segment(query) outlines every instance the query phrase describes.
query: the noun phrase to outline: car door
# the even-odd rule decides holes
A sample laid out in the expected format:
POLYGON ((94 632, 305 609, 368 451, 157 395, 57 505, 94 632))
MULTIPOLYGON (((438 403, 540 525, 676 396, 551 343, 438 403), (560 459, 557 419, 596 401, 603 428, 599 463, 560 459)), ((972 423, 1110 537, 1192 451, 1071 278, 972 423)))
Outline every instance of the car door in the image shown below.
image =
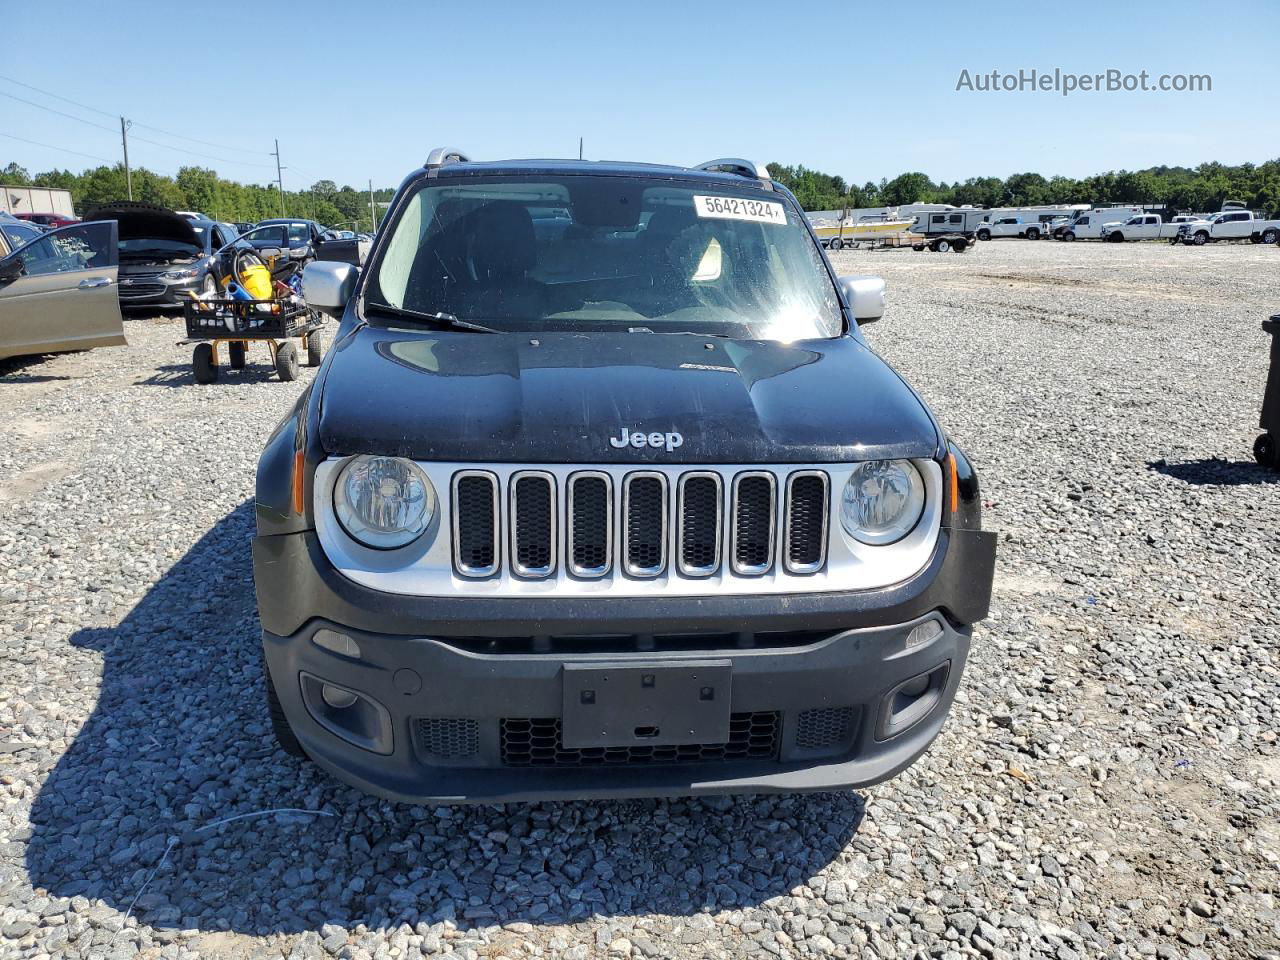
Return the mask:
POLYGON ((0 357, 80 350, 126 343, 116 284, 118 267, 117 224, 114 220, 75 224, 45 234, 0 259, 0 357))

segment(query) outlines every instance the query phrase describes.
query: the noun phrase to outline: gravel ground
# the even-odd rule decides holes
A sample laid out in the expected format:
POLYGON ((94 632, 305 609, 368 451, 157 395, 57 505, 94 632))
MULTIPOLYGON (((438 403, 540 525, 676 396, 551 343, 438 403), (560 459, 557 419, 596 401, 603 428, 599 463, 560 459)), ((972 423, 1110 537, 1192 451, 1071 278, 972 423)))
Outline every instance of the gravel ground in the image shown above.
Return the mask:
POLYGON ((858 794, 437 809, 391 805, 359 794, 275 750, 265 721, 248 548, 254 462, 268 432, 309 380, 280 384, 261 366, 207 388, 193 385, 177 319, 128 321, 129 346, 0 366, 0 956, 388 958, 695 957, 1280 958, 1278 690, 1277 482, 1249 459, 1266 365, 1260 319, 1280 307, 1280 250, 1249 246, 1189 248, 1002 241, 961 256, 892 251, 836 254, 842 271, 882 273, 890 282, 890 314, 868 336, 915 384, 979 466, 1001 548, 993 615, 981 629, 953 718, 927 757, 897 780, 858 794))

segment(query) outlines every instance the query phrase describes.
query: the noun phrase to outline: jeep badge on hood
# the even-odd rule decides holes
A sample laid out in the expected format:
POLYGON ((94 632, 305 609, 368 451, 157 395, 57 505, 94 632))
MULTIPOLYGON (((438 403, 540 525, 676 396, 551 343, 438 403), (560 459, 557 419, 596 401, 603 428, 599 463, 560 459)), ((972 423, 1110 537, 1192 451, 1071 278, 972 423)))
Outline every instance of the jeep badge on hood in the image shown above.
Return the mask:
POLYGON ((683 436, 678 432, 672 431, 664 433, 658 432, 645 433, 640 431, 629 431, 625 428, 621 428, 620 437, 610 437, 609 443, 616 448, 621 448, 629 446, 636 448, 652 447, 657 449, 665 446, 666 452, 671 452, 683 445, 683 436))

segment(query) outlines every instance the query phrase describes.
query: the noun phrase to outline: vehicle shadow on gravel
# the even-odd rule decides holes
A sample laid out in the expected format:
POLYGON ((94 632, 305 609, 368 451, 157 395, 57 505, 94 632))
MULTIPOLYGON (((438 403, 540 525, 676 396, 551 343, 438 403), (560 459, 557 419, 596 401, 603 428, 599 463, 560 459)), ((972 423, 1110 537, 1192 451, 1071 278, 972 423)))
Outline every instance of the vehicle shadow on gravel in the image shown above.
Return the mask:
POLYGON ((1147 468, 1191 485, 1220 486, 1233 486, 1280 483, 1280 473, 1263 467, 1252 461, 1230 461, 1215 457, 1171 464, 1163 459, 1149 463, 1147 468))
POLYGON ((865 815, 863 797, 850 793, 678 801, 595 802, 440 808, 392 804, 366 796, 277 751, 266 721, 259 639, 249 556, 253 506, 247 501, 222 519, 173 566, 115 628, 81 629, 70 642, 100 653, 104 664, 96 709, 46 776, 33 806, 25 859, 30 883, 54 896, 99 898, 122 914, 129 909, 153 927, 261 933, 318 930, 325 922, 381 928, 454 919, 462 930, 520 921, 552 925, 597 916, 676 914, 757 905, 815 877, 851 843, 865 815), (250 816, 212 827, 225 818, 282 808, 306 811, 250 816))
MULTIPOLYGON (((279 380, 275 370, 264 358, 263 362, 250 361, 248 365, 240 369, 231 369, 224 366, 219 368, 219 378, 212 384, 201 385, 205 388, 210 389, 242 383, 258 383, 279 380)), ((191 363, 156 366, 154 374, 135 380, 136 385, 168 387, 172 388, 194 386, 196 383, 191 363)))

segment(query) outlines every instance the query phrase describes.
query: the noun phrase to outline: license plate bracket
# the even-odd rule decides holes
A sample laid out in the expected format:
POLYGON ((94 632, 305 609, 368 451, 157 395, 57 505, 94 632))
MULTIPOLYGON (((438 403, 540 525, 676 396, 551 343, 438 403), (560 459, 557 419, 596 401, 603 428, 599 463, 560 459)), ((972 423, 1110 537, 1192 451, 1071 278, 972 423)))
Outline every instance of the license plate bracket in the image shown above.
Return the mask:
POLYGON ((568 749, 727 743, 730 735, 731 663, 727 660, 702 660, 677 663, 614 663, 564 664, 563 673, 562 745, 568 749))

